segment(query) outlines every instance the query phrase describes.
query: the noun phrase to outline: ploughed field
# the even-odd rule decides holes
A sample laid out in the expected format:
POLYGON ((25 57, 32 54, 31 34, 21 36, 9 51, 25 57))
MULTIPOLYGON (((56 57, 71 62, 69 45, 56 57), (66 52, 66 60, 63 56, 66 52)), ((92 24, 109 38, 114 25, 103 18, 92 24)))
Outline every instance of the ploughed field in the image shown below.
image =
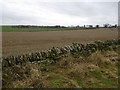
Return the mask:
POLYGON ((106 40, 117 39, 118 37, 118 33, 117 29, 104 29, 100 28, 102 29, 98 29, 82 30, 75 30, 67 31, 52 31, 36 32, 2 32, 2 50, 3 56, 16 55, 18 55, 33 52, 45 50, 47 50, 53 47, 53 46, 57 47, 61 47, 63 46, 72 44, 73 42, 80 43, 84 43, 93 42, 97 40, 106 40))
POLYGON ((48 32, 50 31, 44 32, 2 32, 3 38, 3 43, 2 49, 3 47, 2 69, 2 84, 3 88, 57 88, 61 88, 65 87, 72 88, 106 88, 117 88, 118 86, 118 81, 119 73, 118 71, 120 58, 118 56, 120 53, 120 39, 117 40, 118 36, 117 29, 97 29, 91 30, 93 29, 82 30, 62 31, 54 31, 48 32), (41 51, 43 50, 48 50, 46 51, 41 51), (4 57, 4 56, 8 56, 9 57, 4 57), (111 40, 114 39, 116 40, 111 40), (103 41, 98 41, 101 40, 103 41), (19 55, 22 54, 24 55, 19 55), (19 56, 14 56, 17 55, 19 56))

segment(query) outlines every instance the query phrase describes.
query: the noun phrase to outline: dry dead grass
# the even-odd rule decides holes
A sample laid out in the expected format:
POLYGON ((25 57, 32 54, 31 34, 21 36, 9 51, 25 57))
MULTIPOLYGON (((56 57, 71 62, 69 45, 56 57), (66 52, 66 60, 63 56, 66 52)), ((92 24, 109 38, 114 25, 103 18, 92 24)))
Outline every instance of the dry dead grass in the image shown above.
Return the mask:
MULTIPOLYGON (((51 88, 49 87, 58 88, 66 87, 73 88, 83 87, 87 88, 92 87, 96 88, 94 87, 100 88, 98 87, 106 88, 110 88, 117 87, 118 82, 117 84, 118 75, 117 66, 116 67, 117 60, 113 61, 110 59, 112 58, 116 59, 117 53, 112 51, 110 52, 97 52, 91 55, 90 57, 86 58, 74 58, 71 56, 66 57, 60 60, 56 63, 51 65, 52 64, 45 64, 44 62, 44 65, 38 64, 27 63, 27 64, 22 66, 22 70, 23 68, 25 72, 26 71, 31 72, 28 74, 24 76, 28 76, 24 78, 25 79, 11 81, 11 83, 9 83, 7 87, 22 88, 28 87, 31 88, 37 88, 44 87, 51 88)), ((20 72, 19 70, 18 72, 20 72)))
MULTIPOLYGON (((14 79, 16 78, 13 79, 15 80, 11 81, 11 83, 4 87, 13 88, 41 88, 42 86, 42 75, 40 69, 37 65, 31 63, 28 63, 24 64, 25 65, 15 67, 13 71, 12 70, 13 75, 13 77, 16 75, 18 75, 18 78, 14 79)), ((12 75, 8 76, 11 77, 12 75)))

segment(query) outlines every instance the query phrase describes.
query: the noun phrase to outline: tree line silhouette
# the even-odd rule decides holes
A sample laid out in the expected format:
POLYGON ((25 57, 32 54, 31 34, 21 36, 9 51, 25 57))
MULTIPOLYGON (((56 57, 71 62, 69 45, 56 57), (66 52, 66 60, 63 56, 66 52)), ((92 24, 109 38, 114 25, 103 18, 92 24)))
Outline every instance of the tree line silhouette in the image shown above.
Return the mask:
POLYGON ((44 26, 30 25, 14 25, 10 27, 17 28, 117 28, 118 27, 117 24, 113 25, 109 24, 103 24, 103 26, 98 25, 92 26, 94 25, 90 25, 78 26, 80 25, 74 26, 62 26, 58 25, 52 26, 44 26))

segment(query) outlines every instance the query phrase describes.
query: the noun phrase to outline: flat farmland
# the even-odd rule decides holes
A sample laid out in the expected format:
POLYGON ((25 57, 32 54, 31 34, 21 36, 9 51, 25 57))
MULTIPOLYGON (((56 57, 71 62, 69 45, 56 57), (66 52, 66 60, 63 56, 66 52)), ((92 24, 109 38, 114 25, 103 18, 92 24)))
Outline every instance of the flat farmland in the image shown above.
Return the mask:
POLYGON ((72 44, 74 42, 80 43, 93 42, 97 40, 106 40, 117 39, 118 37, 118 33, 117 29, 102 29, 102 28, 100 29, 79 30, 63 31, 52 31, 36 32, 2 32, 2 52, 3 56, 15 55, 19 55, 27 53, 34 52, 38 51, 47 50, 54 46, 57 47, 61 47, 63 46, 72 44))

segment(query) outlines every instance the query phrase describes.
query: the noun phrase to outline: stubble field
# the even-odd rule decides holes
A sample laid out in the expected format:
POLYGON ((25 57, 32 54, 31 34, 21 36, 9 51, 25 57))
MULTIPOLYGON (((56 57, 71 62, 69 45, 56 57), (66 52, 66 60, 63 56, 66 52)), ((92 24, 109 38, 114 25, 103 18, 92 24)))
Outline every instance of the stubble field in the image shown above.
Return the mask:
POLYGON ((106 40, 117 39, 118 37, 118 33, 117 29, 92 29, 88 30, 75 30, 69 31, 56 31, 36 32, 2 32, 2 48, 3 56, 16 55, 23 54, 31 52, 42 51, 40 50, 45 50, 49 49, 54 46, 57 47, 61 47, 63 46, 72 44, 73 42, 82 43, 86 43, 93 42, 97 40, 106 40))

